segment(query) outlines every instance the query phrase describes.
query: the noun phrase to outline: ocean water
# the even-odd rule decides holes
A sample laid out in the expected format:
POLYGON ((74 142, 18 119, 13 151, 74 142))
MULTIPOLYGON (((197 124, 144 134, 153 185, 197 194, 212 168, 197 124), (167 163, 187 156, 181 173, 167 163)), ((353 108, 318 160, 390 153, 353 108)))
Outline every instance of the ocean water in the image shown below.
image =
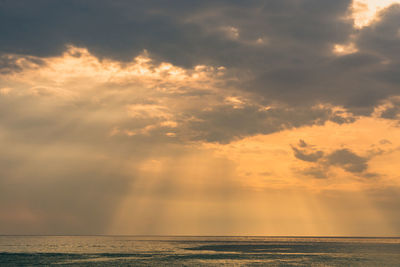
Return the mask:
POLYGON ((353 238, 301 237, 185 237, 159 236, 0 236, 0 266, 400 266, 400 238, 353 238))

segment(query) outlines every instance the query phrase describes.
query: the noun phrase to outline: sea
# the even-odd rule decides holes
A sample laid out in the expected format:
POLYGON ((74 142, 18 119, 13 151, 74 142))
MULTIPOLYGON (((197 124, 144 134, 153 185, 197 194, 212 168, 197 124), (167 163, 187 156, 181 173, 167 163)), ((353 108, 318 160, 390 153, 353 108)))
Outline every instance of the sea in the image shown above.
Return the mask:
POLYGON ((0 236, 0 266, 400 266, 400 238, 335 237, 278 237, 234 236, 230 237, 198 236, 0 236))

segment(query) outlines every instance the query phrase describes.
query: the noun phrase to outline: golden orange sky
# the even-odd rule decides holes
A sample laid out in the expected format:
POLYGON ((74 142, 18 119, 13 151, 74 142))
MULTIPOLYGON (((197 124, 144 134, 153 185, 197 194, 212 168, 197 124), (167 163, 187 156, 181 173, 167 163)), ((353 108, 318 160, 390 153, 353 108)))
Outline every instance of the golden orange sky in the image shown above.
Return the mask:
MULTIPOLYGON (((62 43, 62 49, 48 43, 26 48, 15 37, 12 29, 7 37, 10 43, 0 42, 0 189, 0 234, 142 234, 199 235, 281 235, 386 236, 399 235, 400 177, 398 163, 400 159, 400 113, 398 37, 392 33, 400 28, 395 19, 400 10, 394 1, 345 1, 329 2, 329 8, 320 6, 316 1, 303 0, 296 4, 276 5, 267 1, 263 6, 257 1, 244 5, 206 3, 198 9, 180 6, 191 14, 176 18, 174 11, 159 3, 143 7, 146 14, 137 25, 116 5, 112 11, 122 15, 120 28, 107 34, 122 41, 96 39, 98 43, 74 34, 68 35, 70 24, 44 27, 37 35, 62 29, 68 41, 50 40, 62 43), (149 32, 158 32, 161 43, 137 29, 134 41, 123 34, 125 24, 140 28, 148 21, 149 32), (170 16, 174 17, 153 29, 151 24, 170 16), (231 15, 240 12, 242 20, 231 15)), ((9 16, 20 16, 10 6, 9 16)), ((116 15, 102 6, 107 16, 116 15)))

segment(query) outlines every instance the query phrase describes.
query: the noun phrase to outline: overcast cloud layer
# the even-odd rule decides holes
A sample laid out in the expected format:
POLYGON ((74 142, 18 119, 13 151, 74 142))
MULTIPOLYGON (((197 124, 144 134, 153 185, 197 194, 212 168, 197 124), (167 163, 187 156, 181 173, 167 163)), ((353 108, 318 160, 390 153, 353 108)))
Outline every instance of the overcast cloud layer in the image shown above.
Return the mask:
MULTIPOLYGON (((258 135, 268 135, 309 127, 339 127, 370 119, 388 121, 397 127, 400 118, 400 5, 395 4, 381 11, 369 25, 359 28, 354 26, 350 0, 186 1, 102 1, 64 1, 54 0, 22 1, 0 0, 0 197, 0 233, 104 233, 111 225, 122 202, 131 196, 153 195, 152 210, 142 211, 144 218, 154 210, 161 213, 163 199, 187 198, 187 190, 196 191, 199 196, 230 202, 242 192, 251 195, 248 183, 243 190, 243 178, 236 170, 236 160, 209 152, 209 146, 228 146, 258 135), (146 183, 157 185, 151 191, 146 183)), ((285 140, 287 160, 296 160, 305 166, 292 170, 291 175, 324 182, 330 180, 335 169, 357 181, 378 181, 384 175, 369 169, 378 156, 395 154, 398 149, 392 140, 381 139, 374 151, 367 143, 359 152, 345 144, 322 148, 311 145, 303 136, 297 145, 285 140)), ((382 201, 387 192, 398 192, 397 182, 387 183, 375 190, 365 189, 378 206, 393 206, 400 201, 394 193, 382 201)), ((387 208, 386 214, 394 225, 400 218, 392 214, 393 209, 387 208)), ((215 224, 223 230, 223 219, 215 224)), ((265 177, 273 172, 265 170, 265 177)))
MULTIPOLYGON (((353 21, 350 17, 351 0, 330 1, 303 0, 299 1, 178 1, 168 2, 158 1, 1 1, 1 36, 0 48, 3 53, 16 53, 40 56, 53 56, 65 51, 65 44, 86 47, 100 57, 110 57, 125 61, 129 61, 145 49, 157 59, 188 67, 201 64, 223 66, 237 71, 241 78, 237 87, 256 94, 266 103, 280 101, 293 105, 311 105, 317 102, 326 102, 345 106, 355 112, 369 113, 379 101, 396 94, 398 84, 399 42, 398 28, 400 7, 395 5, 382 12, 379 20, 360 30, 353 27, 353 21), (331 52, 336 44, 348 45, 351 41, 359 51, 346 55, 338 56, 331 52)), ((6 67, 13 64, 5 62, 6 67)))

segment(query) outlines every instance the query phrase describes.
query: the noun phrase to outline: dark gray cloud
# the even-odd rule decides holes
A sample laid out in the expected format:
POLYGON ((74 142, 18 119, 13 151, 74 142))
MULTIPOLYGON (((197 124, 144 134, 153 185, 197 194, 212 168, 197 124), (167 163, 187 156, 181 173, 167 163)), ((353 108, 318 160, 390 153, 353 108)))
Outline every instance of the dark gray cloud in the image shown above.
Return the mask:
MULTIPOLYGON (((334 121, 337 116, 330 108, 318 108, 279 108, 263 109, 262 107, 254 105, 248 105, 241 108, 236 108, 230 105, 221 105, 205 111, 200 112, 196 114, 196 120, 188 122, 187 126, 190 131, 194 131, 193 135, 195 139, 205 140, 211 142, 229 143, 230 141, 244 137, 259 134, 268 134, 284 130, 310 125, 322 125, 329 120, 334 121)), ((313 157, 311 154, 309 157, 313 157)))
POLYGON ((144 48, 175 61, 181 61, 191 55, 199 62, 205 57, 210 58, 217 55, 217 51, 223 53, 216 59, 230 62, 233 55, 235 61, 241 58, 231 52, 238 50, 252 51, 253 49, 228 38, 218 31, 220 27, 231 26, 238 28, 247 39, 252 38, 256 40, 264 34, 269 38, 290 40, 306 44, 314 44, 313 47, 324 46, 330 41, 340 42, 346 40, 351 28, 350 22, 339 20, 350 4, 349 0, 337 1, 333 4, 328 1, 305 0, 293 2, 289 1, 246 1, 246 3, 239 1, 180 1, 167 2, 158 0, 148 1, 58 1, 41 0, 34 3, 30 1, 1 1, 2 35, 1 47, 3 51, 34 54, 44 56, 58 53, 63 50, 66 43, 86 46, 107 56, 112 55, 129 59, 144 48))
POLYGON ((321 158, 324 156, 324 152, 320 150, 317 150, 312 147, 305 142, 304 140, 300 140, 298 146, 299 147, 293 146, 292 145, 292 149, 294 152, 295 157, 301 160, 311 162, 316 162, 321 158))
MULTIPOLYGON (((329 174, 331 167, 338 167, 348 172, 364 178, 376 178, 380 176, 380 174, 368 172, 368 161, 372 159, 373 157, 390 151, 391 150, 386 151, 382 149, 378 149, 373 151, 369 151, 369 156, 361 156, 347 148, 336 149, 330 152, 326 152, 322 150, 317 150, 314 146, 307 144, 304 140, 300 140, 297 146, 295 145, 291 146, 296 158, 303 161, 308 162, 313 165, 300 171, 300 173, 309 176, 320 179, 329 178, 329 174)), ((385 140, 381 145, 388 144, 385 140)))
POLYGON ((260 102, 267 103, 277 101, 296 106, 313 105, 320 102, 326 102, 345 107, 358 114, 370 114, 379 101, 397 93, 399 84, 397 68, 399 61, 398 15, 399 7, 394 5, 381 13, 380 18, 370 26, 357 30, 353 28, 353 21, 346 18, 350 11, 351 0, 327 1, 316 0, 282 1, 267 0, 261 1, 180 1, 167 2, 158 0, 148 1, 58 1, 41 0, 37 1, 2 1, 0 7, 0 35, 0 50, 4 53, 18 53, 43 56, 60 54, 68 44, 86 47, 100 57, 110 57, 128 61, 146 48, 154 58, 185 66, 200 64, 223 65, 239 77, 236 87, 256 95, 260 102), (359 51, 348 55, 336 56, 332 51, 334 44, 343 44, 354 41, 359 51))
POLYGON ((380 115, 381 118, 389 119, 393 119, 395 120, 400 118, 399 116, 400 114, 400 99, 392 99, 389 101, 389 105, 384 106, 384 107, 380 115))
POLYGON ((328 155, 326 157, 326 163, 330 165, 337 166, 338 166, 349 172, 355 173, 359 173, 364 172, 367 168, 368 167, 367 163, 368 159, 364 157, 362 157, 356 154, 350 150, 345 148, 346 149, 339 149, 334 151, 328 155))
POLYGON ((364 28, 363 29, 358 36, 357 41, 357 46, 364 51, 383 56, 393 62, 399 62, 400 58, 399 52, 400 40, 398 31, 400 26, 400 22, 398 18, 400 14, 400 4, 395 4, 382 11, 379 16, 379 19, 369 26, 364 28))
POLYGON ((400 112, 400 106, 394 106, 396 107, 391 107, 386 109, 381 113, 381 117, 384 118, 389 119, 393 119, 397 118, 397 117, 400 112))

